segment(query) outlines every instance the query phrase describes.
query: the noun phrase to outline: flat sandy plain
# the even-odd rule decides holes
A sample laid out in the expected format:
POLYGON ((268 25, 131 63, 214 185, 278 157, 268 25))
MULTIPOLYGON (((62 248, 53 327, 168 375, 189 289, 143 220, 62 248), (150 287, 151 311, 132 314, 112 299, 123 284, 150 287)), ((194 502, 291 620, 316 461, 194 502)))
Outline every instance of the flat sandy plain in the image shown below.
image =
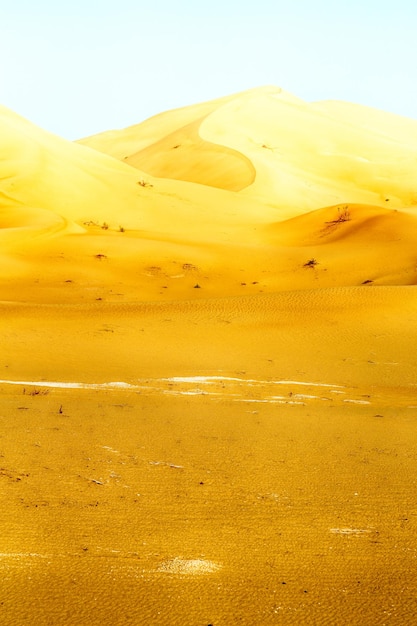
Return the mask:
POLYGON ((0 529, 0 623, 5 626, 110 626, 147 625, 151 626, 383 625, 417 624, 417 602, 417 341, 417 122, 353 104, 337 102, 306 103, 278 88, 266 87, 159 115, 129 129, 108 132, 73 143, 49 134, 4 108, 0 109, 1 160, 0 219, 0 529))

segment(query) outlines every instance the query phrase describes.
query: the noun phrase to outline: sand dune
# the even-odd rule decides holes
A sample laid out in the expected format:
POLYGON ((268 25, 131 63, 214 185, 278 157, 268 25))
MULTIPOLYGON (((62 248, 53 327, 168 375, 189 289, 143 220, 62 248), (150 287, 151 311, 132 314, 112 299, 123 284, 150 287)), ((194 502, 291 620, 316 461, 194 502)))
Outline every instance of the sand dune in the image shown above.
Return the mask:
POLYGON ((256 175, 256 171, 251 161, 241 152, 216 143, 205 141, 199 134, 201 119, 174 132, 148 147, 129 156, 124 161, 133 166, 146 171, 154 176, 187 181, 234 191, 240 191, 254 182, 256 175))
POLYGON ((417 138, 417 122, 357 105, 336 102, 306 103, 278 88, 263 87, 210 103, 203 110, 200 105, 165 113, 136 126, 86 139, 82 143, 115 156, 156 176, 195 181, 204 184, 239 190, 246 196, 276 207, 280 218, 287 217, 324 206, 345 202, 366 203, 383 206, 388 201, 391 207, 414 206, 417 200, 414 183, 415 146, 417 138), (227 156, 232 163, 231 149, 235 157, 234 185, 231 180, 230 164, 225 171, 225 179, 222 184, 219 174, 213 181, 212 169, 216 164, 220 172, 227 156), (256 176, 250 185, 248 175, 242 167, 237 168, 237 152, 251 164, 256 176), (161 129, 169 131, 161 138, 161 129), (221 146, 225 150, 222 164, 221 146), (198 150, 204 146, 208 153, 198 150))
POLYGON ((414 464, 416 459, 417 201, 415 182, 417 122, 344 102, 306 103, 276 87, 264 87, 158 115, 128 129, 107 132, 72 143, 43 131, 5 108, 0 108, 0 386, 2 431, 0 457, 2 551, 0 560, 6 592, 1 609, 4 626, 26 623, 61 626, 200 623, 221 625, 324 624, 381 623, 408 624, 416 612, 414 464))
POLYGON ((48 134, 2 108, 3 187, 2 192, 2 298, 41 300, 52 302, 92 299, 158 300, 250 294, 282 290, 364 284, 416 284, 414 252, 416 232, 413 202, 415 122, 380 113, 374 117, 362 107, 332 103, 307 104, 276 88, 264 88, 160 115, 130 129, 87 139, 88 145, 130 147, 125 162, 48 134), (328 203, 340 198, 340 204, 328 203))
POLYGON ((199 183, 230 190, 239 190, 252 183, 256 173, 251 161, 241 153, 222 145, 204 140, 199 134, 199 129, 202 122, 209 114, 234 98, 230 96, 221 99, 184 108, 171 112, 165 112, 142 123, 121 131, 111 131, 80 140, 80 144, 86 145, 117 158, 139 169, 143 169, 151 175, 199 183))

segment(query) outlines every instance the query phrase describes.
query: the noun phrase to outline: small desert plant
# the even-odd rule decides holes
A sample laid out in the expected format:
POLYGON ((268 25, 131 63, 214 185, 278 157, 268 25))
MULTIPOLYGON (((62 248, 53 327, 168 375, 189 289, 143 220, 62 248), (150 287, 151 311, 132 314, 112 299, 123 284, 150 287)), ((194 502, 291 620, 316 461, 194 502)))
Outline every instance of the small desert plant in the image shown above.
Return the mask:
POLYGON ((349 207, 350 206, 346 205, 343 207, 338 207, 338 210, 339 216, 337 221, 342 222, 349 221, 351 218, 349 207))
POLYGON ((351 217, 350 210, 348 205, 346 205, 342 207, 338 207, 338 217, 335 219, 328 222, 326 222, 326 224, 335 225, 348 221, 350 221, 351 217))
POLYGON ((306 267, 314 268, 318 263, 318 262, 315 258, 310 258, 306 263, 305 262, 303 266, 306 267))
POLYGON ((109 225, 105 222, 104 221, 101 227, 103 230, 107 230, 109 229, 109 225))
POLYGON ((141 179, 137 184, 143 187, 153 187, 153 185, 143 179, 141 179))
POLYGON ((123 226, 119 226, 119 232, 123 233, 125 232, 125 228, 123 226))
MULTIPOLYGON (((28 392, 28 395, 33 396, 43 395, 47 395, 49 394, 49 390, 47 389, 42 389, 34 388, 28 392)), ((23 395, 27 394, 26 393, 26 389, 24 387, 23 391, 23 395)))

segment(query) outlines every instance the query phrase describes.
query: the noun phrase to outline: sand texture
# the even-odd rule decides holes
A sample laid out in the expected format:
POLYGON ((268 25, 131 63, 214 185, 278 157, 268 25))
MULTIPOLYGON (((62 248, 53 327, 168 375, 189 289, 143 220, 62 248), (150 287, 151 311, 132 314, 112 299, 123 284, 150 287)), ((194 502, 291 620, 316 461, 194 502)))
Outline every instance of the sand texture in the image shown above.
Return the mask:
POLYGON ((0 482, 1 576, 0 623, 5 626, 138 626, 401 625, 416 624, 417 546, 416 468, 417 456, 417 122, 357 105, 339 102, 307 103, 276 87, 265 87, 158 115, 130 128, 106 132, 72 143, 43 131, 5 108, 0 108, 0 482))

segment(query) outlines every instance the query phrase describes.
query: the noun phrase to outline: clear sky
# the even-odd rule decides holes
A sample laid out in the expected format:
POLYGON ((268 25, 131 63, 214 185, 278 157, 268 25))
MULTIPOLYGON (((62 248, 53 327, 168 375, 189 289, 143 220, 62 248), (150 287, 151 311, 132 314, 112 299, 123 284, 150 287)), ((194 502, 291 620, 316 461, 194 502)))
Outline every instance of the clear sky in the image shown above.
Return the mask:
POLYGON ((75 139, 102 131, 134 124, 162 111, 215 98, 262 85, 276 85, 307 101, 338 99, 363 104, 417 119, 417 4, 416 0, 204 0, 0 0, 0 103, 8 107, 46 129, 69 139, 75 139))

